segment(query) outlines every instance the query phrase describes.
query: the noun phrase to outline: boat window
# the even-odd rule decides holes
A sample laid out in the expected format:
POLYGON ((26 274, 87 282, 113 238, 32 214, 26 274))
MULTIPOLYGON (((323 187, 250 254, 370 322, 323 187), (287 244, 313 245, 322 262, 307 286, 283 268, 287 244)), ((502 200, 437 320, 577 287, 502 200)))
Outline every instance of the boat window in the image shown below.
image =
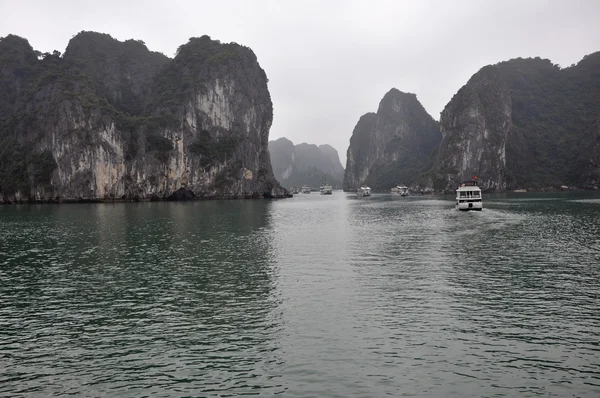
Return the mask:
POLYGON ((460 197, 466 197, 466 192, 462 191, 460 193, 460 197))

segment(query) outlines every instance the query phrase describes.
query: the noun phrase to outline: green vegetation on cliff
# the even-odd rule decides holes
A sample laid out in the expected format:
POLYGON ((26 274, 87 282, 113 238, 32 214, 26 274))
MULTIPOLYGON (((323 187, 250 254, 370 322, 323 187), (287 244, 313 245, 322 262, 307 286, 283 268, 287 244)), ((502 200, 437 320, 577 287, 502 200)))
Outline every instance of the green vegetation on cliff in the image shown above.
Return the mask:
POLYGON ((509 88, 512 100, 513 124, 506 143, 506 163, 509 186, 514 187, 531 187, 536 188, 552 186, 569 185, 587 187, 599 184, 600 153, 600 53, 595 53, 587 56, 576 65, 562 69, 545 59, 515 59, 496 65, 509 88))
POLYGON ((190 151, 200 157, 200 166, 205 168, 216 162, 220 161, 222 162, 230 156, 239 143, 235 137, 229 136, 225 136, 220 139, 213 138, 213 134, 206 130, 202 130, 196 139, 190 144, 190 151))
POLYGON ((107 34, 83 31, 73 37, 65 51, 64 58, 67 63, 77 68, 90 78, 95 93, 100 97, 105 99, 118 110, 131 115, 141 115, 144 111, 146 99, 150 93, 152 79, 171 60, 161 53, 149 51, 141 40, 127 40, 123 42, 118 41, 107 34))
POLYGON ((36 184, 42 186, 46 186, 50 184, 51 175, 57 166, 52 155, 49 151, 44 151, 40 152, 34 151, 31 144, 20 144, 10 137, 6 137, 0 140, 0 192, 14 192, 19 191, 26 192, 30 184, 36 184))
POLYGON ((257 70, 253 66, 256 62, 256 57, 250 49, 235 43, 221 43, 215 40, 211 40, 209 36, 204 35, 198 38, 191 38, 187 43, 180 46, 177 50, 176 56, 164 69, 153 84, 154 95, 149 105, 150 109, 158 107, 178 107, 187 99, 193 97, 194 93, 204 90, 207 82, 228 76, 235 76, 244 83, 238 89, 238 93, 250 97, 254 94, 256 81, 267 80, 263 69, 257 70))
POLYGON ((104 195, 108 197, 137 197, 159 191, 166 196, 181 184, 189 189, 189 180, 199 185, 194 188, 206 195, 219 189, 225 195, 245 195, 248 189, 255 195, 271 195, 271 189, 276 189, 279 196, 283 192, 274 181, 268 162, 266 143, 272 119, 272 104, 268 91, 266 74, 249 48, 234 43, 224 44, 207 36, 192 38, 179 48, 174 60, 149 50, 141 40, 118 41, 106 34, 83 31, 71 38, 64 55, 57 51, 42 54, 34 50, 25 39, 12 35, 0 39, 0 192, 5 202, 20 192, 22 197, 42 195, 47 198, 66 190, 69 197, 104 195), (252 169, 258 179, 242 178, 243 169, 252 169))
POLYGON ((477 174, 482 190, 506 190, 505 168, 504 163, 506 138, 511 126, 511 101, 507 86, 502 80, 498 71, 494 66, 482 67, 453 97, 440 115, 440 130, 444 136, 435 154, 434 166, 422 179, 428 179, 435 189, 446 189, 453 190, 461 182, 472 178, 477 174))
POLYGON ((600 186, 600 53, 594 53, 583 58, 577 65, 562 69, 548 60, 539 58, 517 59, 483 67, 461 88, 444 109, 440 122, 444 138, 438 150, 434 167, 420 178, 420 185, 432 184, 435 189, 452 189, 458 181, 476 175, 480 176, 480 184, 487 189, 497 190, 523 188, 539 189, 566 185, 582 188, 595 188, 600 186))

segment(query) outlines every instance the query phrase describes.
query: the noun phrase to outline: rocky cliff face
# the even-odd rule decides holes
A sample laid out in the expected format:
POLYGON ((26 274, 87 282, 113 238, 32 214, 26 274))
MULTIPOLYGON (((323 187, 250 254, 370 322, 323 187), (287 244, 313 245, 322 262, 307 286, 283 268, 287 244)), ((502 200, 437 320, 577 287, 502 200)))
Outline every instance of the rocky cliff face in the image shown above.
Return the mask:
POLYGON ((0 90, 7 100, 0 103, 0 140, 6 150, 0 152, 0 192, 5 202, 25 200, 95 200, 194 197, 280 197, 286 194, 273 177, 267 146, 272 117, 272 105, 267 86, 267 78, 250 49, 236 44, 222 44, 207 37, 193 38, 179 49, 173 60, 147 50, 143 43, 132 41, 121 43, 105 35, 84 31, 71 40, 64 56, 47 54, 40 61, 26 40, 11 35, 0 40, 0 90))
POLYGON ((71 39, 64 54, 64 59, 69 63, 77 66, 90 80, 92 87, 96 93, 118 109, 133 115, 140 115, 144 110, 145 103, 152 93, 153 78, 157 76, 163 67, 169 63, 170 59, 161 53, 149 51, 143 41, 130 39, 122 42, 113 39, 110 35, 93 32, 82 32, 71 39))
POLYGON ((400 92, 396 89, 392 89, 381 100, 377 113, 367 113, 360 118, 352 134, 347 154, 347 162, 344 180, 344 190, 353 191, 362 185, 369 185, 373 190, 386 191, 399 184, 411 184, 430 164, 430 156, 441 140, 438 123, 427 113, 414 94, 400 92))
POLYGON ((437 154, 435 166, 430 176, 435 187, 451 190, 456 188, 460 182, 473 179, 476 175, 482 190, 506 190, 506 140, 512 124, 512 110, 511 99, 508 88, 496 67, 490 66, 482 69, 470 79, 468 83, 459 90, 441 114, 440 125, 443 138, 437 154))
POLYGON ((330 165, 330 168, 326 170, 328 174, 332 175, 339 183, 340 187, 343 180, 344 172, 344 168, 340 160, 339 155, 336 149, 331 146, 327 144, 323 144, 318 146, 318 148, 324 155, 330 165))
POLYGON ((563 69, 546 59, 535 58, 523 59, 514 59, 497 65, 500 74, 508 86, 512 101, 513 124, 508 136, 506 156, 508 188, 528 188, 559 187, 563 185, 592 189, 600 186, 600 108, 600 51, 586 56, 576 65, 563 69))
POLYGON ((565 186, 597 190, 600 185, 600 114, 600 52, 586 56, 576 65, 564 69, 541 58, 516 59, 481 68, 451 100, 442 113, 440 123, 444 138, 438 150, 433 168, 419 179, 419 187, 453 190, 460 181, 472 179, 475 174, 483 189, 500 190, 522 188, 540 189, 565 186))
POLYGON ((289 187, 294 186, 298 187, 306 184, 312 187, 318 187, 326 183, 330 184, 335 188, 341 188, 344 170, 340 162, 338 153, 334 148, 328 145, 322 145, 318 146, 304 143, 295 146, 291 141, 285 138, 281 138, 277 140, 269 142, 269 151, 271 155, 271 160, 275 176, 282 185, 289 187))

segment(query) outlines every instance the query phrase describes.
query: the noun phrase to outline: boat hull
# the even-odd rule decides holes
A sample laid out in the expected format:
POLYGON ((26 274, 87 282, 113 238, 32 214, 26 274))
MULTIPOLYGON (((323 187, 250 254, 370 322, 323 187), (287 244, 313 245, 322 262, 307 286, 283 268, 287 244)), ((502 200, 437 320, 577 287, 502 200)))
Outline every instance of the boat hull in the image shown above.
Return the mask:
POLYGON ((482 202, 461 202, 463 203, 458 203, 456 204, 456 208, 457 210, 466 211, 481 211, 482 209, 482 202))
POLYGON ((371 189, 368 187, 364 187, 364 186, 357 190, 357 195, 360 197, 366 197, 371 195, 371 189))
POLYGON ((399 186, 391 189, 391 195, 394 196, 399 196, 404 197, 409 195, 409 187, 399 186))
POLYGON ((325 185, 320 188, 320 193, 323 195, 331 195, 332 193, 332 186, 328 185, 325 185))

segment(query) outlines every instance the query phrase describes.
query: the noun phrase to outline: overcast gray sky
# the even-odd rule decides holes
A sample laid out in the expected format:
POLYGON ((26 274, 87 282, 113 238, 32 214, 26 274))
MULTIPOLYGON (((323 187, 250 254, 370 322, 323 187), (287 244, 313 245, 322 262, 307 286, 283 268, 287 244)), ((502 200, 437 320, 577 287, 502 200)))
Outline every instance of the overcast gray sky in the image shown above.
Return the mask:
POLYGON ((392 87, 415 93, 428 112, 436 119, 453 94, 482 66, 517 57, 542 57, 564 66, 577 62, 586 54, 600 50, 600 0, 503 0, 499 1, 471 0, 356 1, 324 0, 182 1, 178 0, 158 1, 76 1, 56 0, 50 1, 0 0, 0 37, 11 33, 26 37, 35 49, 42 51, 64 50, 70 38, 82 29, 108 33, 119 40, 142 39, 149 48, 172 57, 177 47, 192 37, 206 34, 224 42, 234 41, 252 48, 270 80, 269 87, 274 105, 274 121, 270 136, 272 140, 284 136, 296 143, 330 144, 337 149, 345 166, 345 156, 352 130, 362 114, 377 110, 380 99, 392 87))

